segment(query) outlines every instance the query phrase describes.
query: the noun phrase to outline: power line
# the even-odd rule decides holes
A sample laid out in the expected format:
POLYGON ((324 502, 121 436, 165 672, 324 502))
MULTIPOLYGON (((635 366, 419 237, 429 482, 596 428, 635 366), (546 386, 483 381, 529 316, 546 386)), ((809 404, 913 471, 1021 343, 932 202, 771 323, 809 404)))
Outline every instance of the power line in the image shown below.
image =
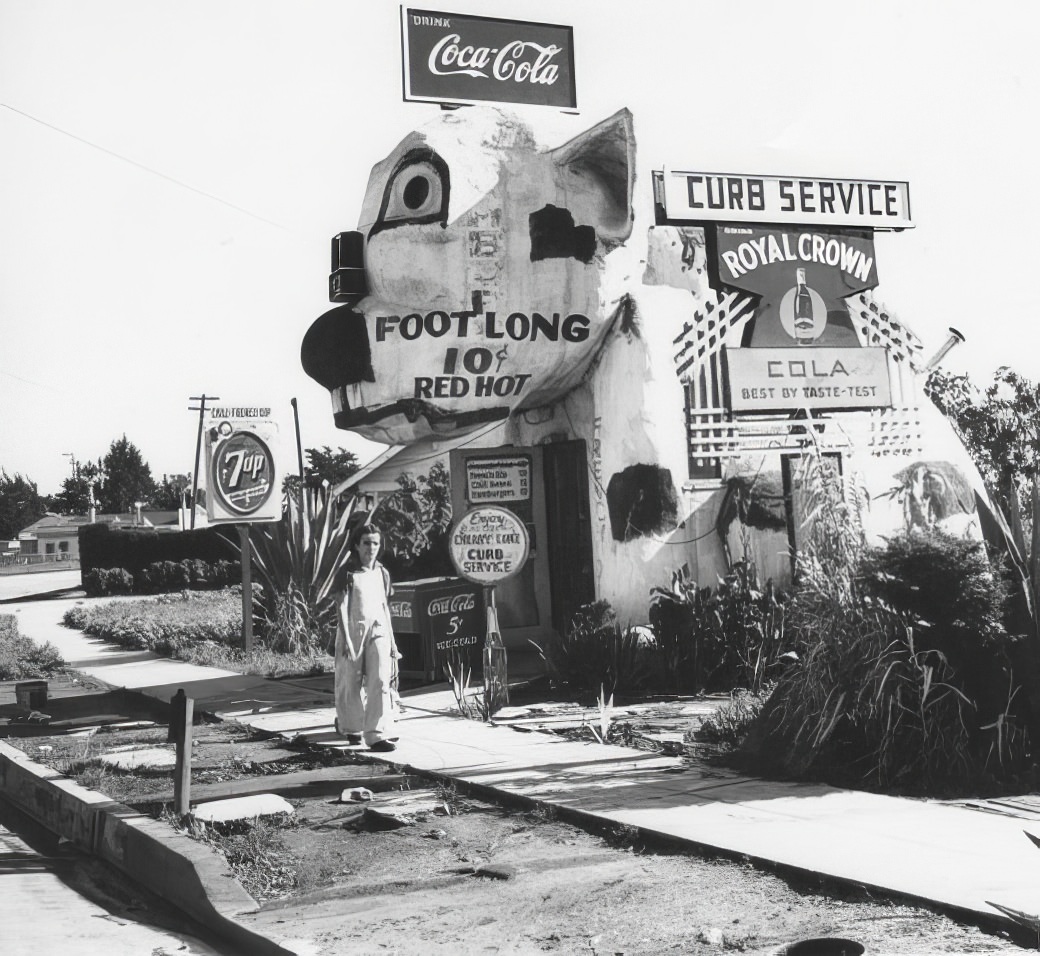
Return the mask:
POLYGON ((1 106, 23 117, 137 168, 152 174, 169 182, 219 203, 262 222, 284 230, 284 226, 219 197, 191 185, 128 157, 45 121, 35 116, 4 103, 0 103, 1 106))
POLYGON ((22 382, 53 391, 57 392, 61 390, 48 385, 31 380, 0 369, 0 375, 4 375, 22 382))

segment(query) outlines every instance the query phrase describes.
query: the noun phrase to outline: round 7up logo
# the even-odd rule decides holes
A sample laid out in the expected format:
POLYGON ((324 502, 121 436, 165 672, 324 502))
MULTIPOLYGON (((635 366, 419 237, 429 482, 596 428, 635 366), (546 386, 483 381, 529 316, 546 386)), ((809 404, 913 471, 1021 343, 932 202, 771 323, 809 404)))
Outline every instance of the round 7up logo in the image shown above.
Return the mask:
POLYGON ((247 515, 254 513, 269 499, 273 491, 272 477, 273 469, 273 460, 270 449, 264 441, 252 432, 239 431, 222 440, 216 447, 213 458, 213 484, 218 499, 226 508, 238 514, 247 515))

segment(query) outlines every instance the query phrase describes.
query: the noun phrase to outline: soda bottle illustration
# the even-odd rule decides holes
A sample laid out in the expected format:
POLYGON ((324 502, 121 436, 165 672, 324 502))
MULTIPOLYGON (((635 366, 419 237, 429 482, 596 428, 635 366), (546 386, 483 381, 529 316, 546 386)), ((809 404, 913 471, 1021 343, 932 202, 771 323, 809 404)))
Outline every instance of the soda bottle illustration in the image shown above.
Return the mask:
POLYGON ((800 344, 807 344, 815 338, 814 333, 815 329, 812 299, 806 282, 805 268, 797 268, 796 273, 796 287, 794 303, 794 327, 796 341, 800 344))

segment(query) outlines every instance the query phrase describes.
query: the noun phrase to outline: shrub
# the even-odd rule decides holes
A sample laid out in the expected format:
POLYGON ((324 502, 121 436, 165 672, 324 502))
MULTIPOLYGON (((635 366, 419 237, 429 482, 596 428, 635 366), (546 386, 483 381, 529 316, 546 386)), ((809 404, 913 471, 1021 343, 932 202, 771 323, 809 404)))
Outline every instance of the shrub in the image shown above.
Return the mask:
POLYGON ((754 564, 738 561, 715 589, 698 587, 685 567, 674 574, 671 589, 655 588, 652 592, 649 616, 656 640, 656 679, 661 685, 680 693, 745 687, 757 694, 773 675, 781 655, 790 650, 785 633, 785 593, 774 588, 771 580, 760 588, 754 564))
POLYGON ((212 564, 200 559, 185 559, 179 562, 165 561, 153 563, 131 575, 125 568, 95 568, 83 574, 83 586, 89 596, 100 596, 119 594, 154 594, 192 589, 205 589, 231 586, 240 579, 240 564, 222 559, 212 564))
POLYGON ((932 793, 1009 783, 1031 771, 1027 714, 1017 713, 1024 675, 1037 673, 1032 654, 1023 654, 1023 643, 1007 636, 1001 623, 1005 593, 980 544, 935 532, 906 534, 873 551, 863 548, 839 487, 814 483, 812 454, 807 463, 813 521, 804 555, 799 555, 800 585, 788 617, 788 629, 801 644, 800 663, 782 676, 741 750, 757 768, 844 784, 932 793), (1016 658, 1027 666, 1013 668, 1016 658))
POLYGON ((153 562, 145 568, 137 572, 134 579, 134 592, 139 593, 160 593, 184 590, 191 585, 190 565, 187 561, 179 563, 169 561, 153 562))
POLYGON ((331 666, 331 660, 308 651, 295 654, 278 653, 264 646, 263 638, 258 634, 251 657, 246 658, 241 637, 242 587, 237 586, 220 591, 186 591, 140 600, 76 606, 67 611, 63 620, 65 624, 124 647, 149 650, 193 663, 272 677, 321 673, 331 666))
POLYGON ((648 664, 652 650, 644 641, 640 632, 632 628, 622 629, 609 602, 602 600, 582 607, 576 612, 564 637, 554 635, 541 644, 535 643, 553 678, 580 691, 597 694, 604 688, 609 693, 636 693, 645 689, 649 677, 648 664))
POLYGON ((66 664, 57 649, 49 642, 38 643, 19 632, 17 617, 13 615, 0 615, 0 680, 20 680, 46 677, 62 667, 66 664))
POLYGON ((174 595, 164 595, 157 598, 97 605, 79 605, 67 611, 63 619, 65 624, 105 640, 125 647, 149 649, 161 654, 173 654, 189 645, 208 641, 231 645, 241 644, 241 591, 234 589, 218 592, 184 592, 174 595))
POLYGON ((128 571, 122 568, 95 568, 85 573, 82 577, 84 588, 87 594, 91 596, 100 596, 130 594, 134 587, 134 580, 128 571))

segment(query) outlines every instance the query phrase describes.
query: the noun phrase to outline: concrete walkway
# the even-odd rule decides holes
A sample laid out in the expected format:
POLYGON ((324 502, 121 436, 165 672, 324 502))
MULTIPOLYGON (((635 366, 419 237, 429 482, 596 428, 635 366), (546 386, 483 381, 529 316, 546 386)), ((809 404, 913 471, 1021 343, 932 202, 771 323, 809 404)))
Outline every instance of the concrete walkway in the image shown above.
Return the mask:
POLYGON ((108 956, 140 956, 144 954, 180 953, 184 956, 217 956, 219 951, 193 937, 141 923, 124 915, 117 915, 87 898, 61 878, 61 872, 69 866, 68 861, 54 861, 39 854, 19 837, 0 826, 0 924, 3 928, 3 951, 6 956, 41 956, 69 952, 104 954, 108 956))
MULTIPOLYGON (((987 920, 1007 921, 1012 913, 1040 914, 1040 804, 1022 797, 1015 812, 1005 812, 1015 801, 952 802, 906 799, 816 785, 768 781, 628 748, 567 741, 554 735, 485 724, 448 715, 456 701, 443 688, 404 695, 397 752, 369 756, 382 762, 531 800, 621 826, 638 827, 650 833, 967 911, 987 920)), ((320 680, 269 682, 138 654, 134 657, 57 624, 70 601, 58 600, 16 606, 23 633, 56 644, 70 663, 108 685, 133 687, 146 694, 170 693, 189 681, 197 706, 269 733, 303 737, 321 746, 350 749, 334 732, 331 696, 320 680)))

